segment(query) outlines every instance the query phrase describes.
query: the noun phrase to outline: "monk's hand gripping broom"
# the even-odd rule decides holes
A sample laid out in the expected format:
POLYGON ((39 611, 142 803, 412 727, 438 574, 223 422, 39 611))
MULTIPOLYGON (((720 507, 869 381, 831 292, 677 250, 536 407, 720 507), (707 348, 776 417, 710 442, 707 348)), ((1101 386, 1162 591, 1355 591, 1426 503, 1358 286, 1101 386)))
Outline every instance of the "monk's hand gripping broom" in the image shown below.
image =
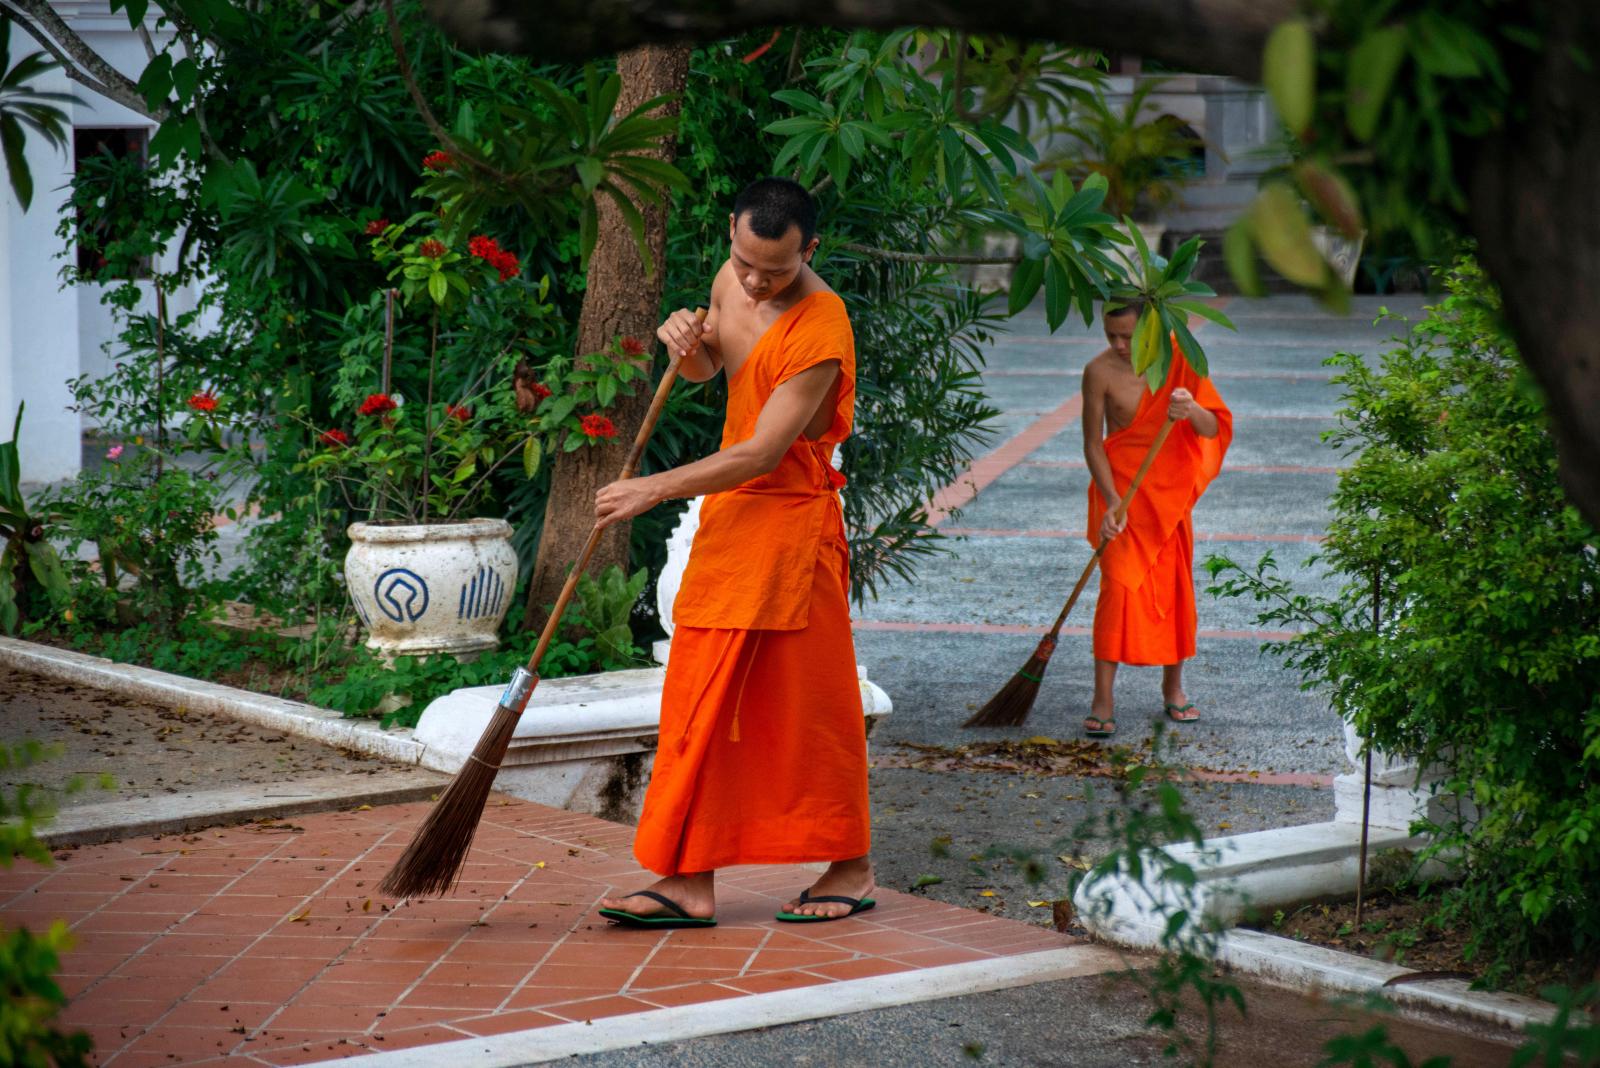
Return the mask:
MULTIPOLYGON (((1109 540, 1102 538, 1075 585, 1049 633, 1042 639, 1028 660, 986 705, 962 725, 968 727, 1016 726, 1023 723, 1031 711, 1063 625, 1099 561, 1109 540)), ((1175 423, 1170 417, 1158 433, 1117 508, 1115 515, 1119 523, 1125 520, 1130 503, 1175 423)))
MULTIPOLYGON (((403 898, 447 893, 457 882, 498 771, 520 718, 539 680, 537 671, 604 529, 597 522, 564 585, 526 667, 517 670, 499 700, 492 719, 467 761, 437 800, 399 860, 379 885, 379 892, 389 897, 403 898)), ((636 474, 645 447, 677 377, 681 357, 673 352, 619 478, 628 479, 636 474)), ((697 309, 696 318, 703 323, 707 309, 697 309)))

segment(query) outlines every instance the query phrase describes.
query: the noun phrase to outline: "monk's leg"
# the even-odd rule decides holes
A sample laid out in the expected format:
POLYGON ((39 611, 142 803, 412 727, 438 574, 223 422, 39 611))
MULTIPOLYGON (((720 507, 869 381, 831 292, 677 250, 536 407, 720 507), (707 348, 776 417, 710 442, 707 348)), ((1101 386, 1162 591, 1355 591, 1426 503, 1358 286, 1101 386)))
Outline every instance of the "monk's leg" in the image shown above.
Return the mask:
MULTIPOLYGON (((692 918, 712 918, 715 912, 714 872, 684 873, 660 879, 646 888, 675 902, 692 918)), ((649 897, 622 894, 604 897, 599 907, 621 910, 640 916, 674 915, 671 910, 649 897)))
POLYGON ((1173 721, 1188 722, 1199 718, 1199 713, 1191 707, 1182 683, 1183 660, 1176 663, 1163 666, 1163 676, 1162 689, 1166 712, 1173 721))
MULTIPOLYGON (((873 868, 869 855, 831 862, 829 869, 806 891, 810 897, 842 896, 858 900, 869 896, 876 887, 873 868)), ((840 917, 850 913, 851 907, 843 903, 809 901, 803 905, 798 897, 785 904, 784 910, 793 914, 840 917)))
POLYGON ((1091 705, 1090 719, 1107 722, 1114 718, 1114 700, 1113 696, 1114 682, 1118 666, 1116 661, 1096 659, 1094 673, 1094 692, 1091 705))

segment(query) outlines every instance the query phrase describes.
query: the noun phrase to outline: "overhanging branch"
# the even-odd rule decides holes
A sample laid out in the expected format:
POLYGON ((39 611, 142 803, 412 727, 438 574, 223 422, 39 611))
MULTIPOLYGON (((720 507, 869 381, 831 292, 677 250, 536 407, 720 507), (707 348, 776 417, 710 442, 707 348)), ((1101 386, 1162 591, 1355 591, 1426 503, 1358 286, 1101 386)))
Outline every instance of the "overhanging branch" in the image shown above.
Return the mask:
POLYGON ((66 76, 109 100, 159 122, 164 121, 170 114, 165 107, 150 108, 133 82, 110 64, 62 20, 47 0, 9 0, 12 17, 50 52, 61 65, 66 76))
POLYGON ((423 0, 428 11, 451 35, 474 47, 571 61, 612 54, 645 42, 707 42, 752 29, 782 25, 885 29, 906 26, 934 26, 1063 42, 1110 51, 1133 53, 1183 66, 1255 80, 1259 76, 1262 44, 1273 26, 1300 11, 1297 0, 1123 0, 1006 0, 1000 3, 978 4, 957 0, 666 0, 423 0))

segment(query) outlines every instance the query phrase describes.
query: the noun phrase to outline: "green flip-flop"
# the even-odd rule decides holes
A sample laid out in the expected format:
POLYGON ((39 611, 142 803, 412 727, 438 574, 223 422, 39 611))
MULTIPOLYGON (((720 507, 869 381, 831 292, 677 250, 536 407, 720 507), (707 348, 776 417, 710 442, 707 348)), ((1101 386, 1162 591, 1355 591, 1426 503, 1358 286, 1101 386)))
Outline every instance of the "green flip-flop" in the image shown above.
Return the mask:
POLYGON ((790 923, 811 923, 830 922, 846 918, 874 908, 876 904, 875 899, 864 897, 859 899, 838 895, 811 896, 808 889, 801 892, 799 900, 802 905, 810 903, 837 903, 849 905, 851 911, 837 916, 811 915, 779 911, 775 917, 778 921, 790 923))
POLYGON ((1193 701, 1180 706, 1170 702, 1164 704, 1164 712, 1167 718, 1175 723, 1191 723, 1199 720, 1200 716, 1194 709, 1193 701), (1182 713, 1194 711, 1193 715, 1186 716, 1182 713))
POLYGON ((1085 733, 1092 737, 1107 737, 1115 734, 1115 724, 1114 719, 1109 717, 1104 719, 1093 716, 1085 717, 1084 725, 1085 733))
POLYGON ((642 915, 619 909, 599 908, 599 914, 615 924, 622 926, 652 928, 698 928, 713 927, 718 924, 714 917, 692 917, 679 904, 662 894, 647 889, 626 895, 628 897, 640 896, 648 898, 671 910, 673 914, 654 914, 642 915))

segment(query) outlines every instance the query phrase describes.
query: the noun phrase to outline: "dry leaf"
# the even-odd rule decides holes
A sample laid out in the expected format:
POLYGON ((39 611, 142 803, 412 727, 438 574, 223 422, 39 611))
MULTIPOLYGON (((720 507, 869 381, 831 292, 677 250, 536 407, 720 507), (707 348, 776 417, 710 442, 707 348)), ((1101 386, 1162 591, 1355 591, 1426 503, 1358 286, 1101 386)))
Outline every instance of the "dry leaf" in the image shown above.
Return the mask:
POLYGON ((991 890, 984 890, 979 893, 979 897, 992 898, 997 896, 995 891, 991 890))
POLYGON ((363 902, 362 909, 363 912, 369 912, 371 907, 372 903, 370 897, 363 902))
POLYGON ((1030 907, 1036 908, 1051 907, 1054 903, 1049 901, 1037 900, 1029 900, 1026 904, 1030 907))
POLYGON ((363 804, 359 806, 353 811, 361 812, 359 811, 368 811, 372 810, 372 806, 369 804, 363 804))
POLYGON ((295 923, 307 921, 311 911, 312 910, 308 907, 296 915, 290 917, 289 922, 295 923))

